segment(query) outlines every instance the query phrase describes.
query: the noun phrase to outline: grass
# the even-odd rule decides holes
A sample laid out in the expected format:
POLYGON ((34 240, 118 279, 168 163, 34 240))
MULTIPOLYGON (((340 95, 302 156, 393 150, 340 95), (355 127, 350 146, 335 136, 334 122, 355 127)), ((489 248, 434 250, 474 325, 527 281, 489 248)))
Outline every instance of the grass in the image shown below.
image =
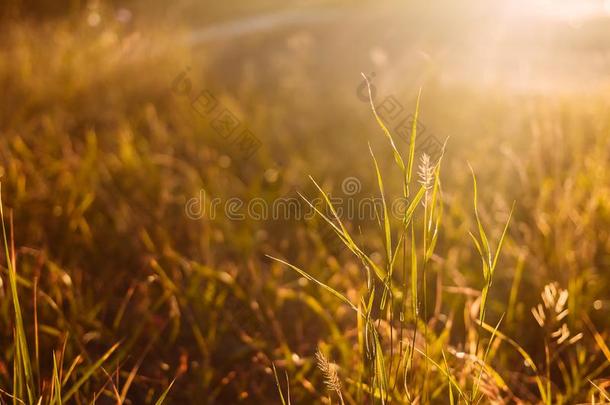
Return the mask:
MULTIPOLYGON (((160 26, 139 36, 106 20, 95 30, 77 19, 7 25, 0 50, 0 82, 9 102, 0 104, 0 166, 3 251, 0 272, 0 398, 6 403, 231 403, 526 403, 563 404, 608 402, 610 357, 608 320, 610 199, 609 159, 610 101, 605 94, 585 97, 539 98, 522 104, 509 95, 450 91, 432 83, 405 95, 426 127, 455 127, 440 158, 427 157, 415 146, 422 135, 414 124, 408 141, 399 139, 374 108, 348 101, 332 110, 316 109, 314 121, 268 105, 320 105, 321 94, 313 90, 294 101, 284 92, 250 86, 247 74, 234 76, 241 89, 224 89, 214 65, 230 57, 209 49, 209 60, 198 68, 190 51, 160 26), (171 81, 186 66, 193 66, 193 87, 207 85, 264 141, 261 150, 247 163, 233 158, 209 125, 191 114, 190 105, 169 91, 171 81), (203 189, 211 196, 274 199, 289 195, 302 196, 301 208, 313 210, 317 216, 305 220, 233 221, 223 216, 190 220, 183 207, 203 189), (352 198, 378 197, 376 219, 351 218, 337 202, 342 178, 357 175, 363 189, 352 198), (391 214, 395 199, 407 201, 400 219, 391 214), (361 122, 335 119, 340 112, 362 116, 361 122)), ((290 61, 300 56, 281 50, 272 59, 301 79, 307 75, 290 61)))
MULTIPOLYGON (((433 394, 428 382, 429 363, 446 375, 450 402, 462 400, 468 403, 479 403, 485 396, 479 392, 488 354, 500 323, 493 329, 486 348, 479 350, 480 332, 475 326, 476 343, 472 357, 477 360, 473 366, 480 367, 478 375, 465 383, 458 384, 454 378, 442 350, 436 355, 442 355, 445 369, 428 354, 428 335, 429 319, 427 303, 428 266, 438 239, 442 213, 440 171, 443 154, 435 163, 424 151, 420 158, 418 185, 414 184, 412 172, 417 138, 416 118, 411 132, 409 153, 406 166, 391 134, 377 113, 371 97, 372 111, 388 140, 398 169, 404 181, 402 197, 410 201, 398 228, 393 230, 387 206, 382 176, 372 148, 371 155, 375 170, 382 207, 377 219, 383 238, 386 254, 383 266, 378 265, 357 245, 338 215, 329 195, 312 179, 317 188, 322 194, 331 218, 316 209, 317 213, 334 229, 338 237, 360 262, 370 281, 371 272, 377 276, 377 283, 368 282, 357 306, 344 295, 301 269, 280 259, 269 257, 294 270, 300 275, 317 284, 353 309, 363 322, 358 322, 358 341, 366 344, 358 349, 363 362, 359 375, 352 380, 359 387, 366 386, 365 395, 359 402, 408 403, 430 402, 433 394), (390 326, 389 353, 382 348, 379 333, 381 321, 390 326), (411 325, 413 338, 402 340, 402 331, 411 325), (394 269, 403 266, 403 280, 395 280, 394 269), (415 343, 418 333, 423 334, 423 351, 418 349, 415 343), (410 375, 423 375, 422 383, 414 381, 410 375), (409 194, 417 185, 420 189, 411 200, 409 194), (392 330, 397 318, 400 336, 392 330), (410 280, 405 277, 409 263, 411 267, 410 280), (423 357, 420 362, 416 362, 414 356, 416 352, 423 357), (415 227, 421 230, 421 239, 416 238, 415 227), (393 235, 399 235, 396 245, 392 243, 393 235), (409 302, 411 303, 411 318, 407 318, 409 302), (408 297, 407 284, 411 285, 411 298, 408 297), (416 218, 419 208, 423 208, 420 219, 416 218), (460 396, 454 399, 453 388, 460 396), (382 295, 381 300, 375 300, 376 295, 382 295), (411 248, 407 257, 407 243, 411 248), (418 330, 421 323, 424 330, 418 330), (400 347, 396 354, 393 349, 400 347), (380 285, 381 291, 375 289, 380 285)), ((482 262, 484 283, 479 300, 475 325, 484 330, 488 296, 501 249, 508 230, 512 210, 493 254, 477 208, 477 182, 473 171, 474 210, 479 236, 469 233, 482 262)), ((343 403, 340 380, 323 355, 318 352, 318 362, 329 385, 343 403)), ((545 403, 550 396, 548 389, 541 398, 545 403)), ((414 117, 418 117, 419 97, 414 117)), ((487 398, 493 401, 500 398, 487 398)))
MULTIPOLYGON (((24 325, 18 290, 18 277, 16 268, 14 239, 9 240, 7 236, 1 189, 0 184, 0 217, 5 255, 7 259, 8 277, 11 293, 10 297, 13 304, 13 319, 15 327, 13 331, 14 341, 13 354, 13 383, 11 392, 1 391, 16 404, 39 404, 60 405, 66 403, 77 394, 83 385, 91 382, 93 375, 103 370, 103 366, 119 346, 119 343, 113 345, 97 360, 93 364, 79 366, 80 355, 76 358, 69 370, 64 370, 63 363, 68 336, 66 336, 63 349, 52 350, 52 374, 45 382, 45 376, 35 375, 34 370, 40 371, 38 350, 36 356, 36 362, 32 361, 28 344, 28 339, 24 325), (75 380, 72 384, 68 384, 70 376, 75 380), (58 361, 56 353, 60 356, 58 361)), ((173 381, 163 392, 155 404, 161 405, 173 385, 173 381)), ((124 402, 115 387, 113 387, 117 402, 124 402)), ((108 379, 106 384, 114 385, 111 374, 105 373, 108 379)), ((38 342, 38 324, 34 324, 35 335, 34 339, 38 342)), ((13 235, 13 227, 11 222, 11 235, 13 235)), ((120 362, 120 357, 114 360, 120 362)))

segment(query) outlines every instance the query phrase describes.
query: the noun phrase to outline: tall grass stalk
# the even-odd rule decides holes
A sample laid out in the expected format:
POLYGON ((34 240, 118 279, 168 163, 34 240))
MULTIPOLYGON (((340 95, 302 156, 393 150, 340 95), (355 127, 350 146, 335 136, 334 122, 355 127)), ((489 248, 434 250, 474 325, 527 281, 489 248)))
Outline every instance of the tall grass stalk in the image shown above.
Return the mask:
MULTIPOLYGON (((17 404, 17 398, 23 397, 24 386, 26 391, 28 400, 30 404, 34 403, 35 397, 35 387, 27 341, 17 287, 17 277, 14 245, 11 242, 11 248, 9 252, 9 241, 7 236, 4 211, 2 201, 2 183, 0 183, 0 218, 2 226, 2 231, 5 256, 7 262, 10 288, 13 305, 13 312, 15 324, 14 331, 15 342, 14 371, 13 402, 17 404)), ((13 229, 11 220, 11 230, 13 229)))

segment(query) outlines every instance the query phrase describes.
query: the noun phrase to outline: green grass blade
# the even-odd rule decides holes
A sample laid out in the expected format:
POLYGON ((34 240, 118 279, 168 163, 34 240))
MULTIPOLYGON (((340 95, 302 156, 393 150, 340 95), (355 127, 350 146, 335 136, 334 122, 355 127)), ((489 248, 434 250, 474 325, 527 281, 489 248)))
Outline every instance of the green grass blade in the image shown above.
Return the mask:
POLYGON ((413 198, 409 204, 403 218, 403 225, 406 226, 409 224, 412 219, 414 213, 421 201, 425 195, 426 189, 422 186, 417 193, 413 198))
POLYGON ((316 207, 306 198, 302 194, 298 193, 299 196, 327 223, 333 230, 348 249, 357 257, 361 260, 367 269, 372 268, 381 281, 385 279, 385 272, 378 266, 353 242, 352 238, 341 229, 329 218, 316 207))
POLYGON ((15 377, 17 392, 21 392, 24 382, 30 404, 34 402, 34 380, 32 370, 32 366, 29 355, 27 340, 24 327, 21 308, 17 288, 17 277, 14 260, 14 256, 10 254, 3 209, 1 183, 0 184, 0 217, 2 228, 3 241, 9 276, 9 281, 15 319, 15 327, 16 353, 15 360, 19 363, 15 371, 17 375, 15 377), (22 373, 25 381, 20 380, 22 373))
POLYGON ((59 381, 58 368, 55 353, 53 353, 53 381, 54 393, 52 403, 58 405, 62 405, 61 390, 62 386, 60 380, 59 381))
POLYGON ((492 333, 488 343, 483 357, 482 362, 481 368, 476 382, 474 386, 472 396, 472 400, 475 399, 478 392, 479 387, 482 376, 484 365, 486 362, 491 346, 496 335, 498 331, 500 325, 505 315, 503 314, 497 324, 492 333))
POLYGON ((167 396, 170 391, 176 380, 174 379, 164 391, 155 403, 155 405, 162 405, 164 402, 167 396))
POLYGON ((414 162, 415 158, 415 145, 417 134, 417 126, 419 115, 419 110, 421 95, 421 88, 420 88, 417 99, 411 131, 410 138, 409 149, 408 164, 406 172, 407 185, 411 183, 413 167, 414 162))
POLYGON ((376 378, 379 382, 379 387, 381 395, 382 404, 386 404, 386 400, 389 396, 389 385, 387 371, 385 365, 385 361, 381 344, 378 336, 376 331, 374 331, 373 334, 375 346, 375 374, 376 378))
POLYGON ((455 399, 454 401, 453 390, 452 377, 446 358, 444 351, 444 350, 441 349, 441 353, 443 358, 444 363, 448 382, 449 392, 450 401, 450 405, 454 405, 455 399))
POLYGON ((405 168, 404 162, 397 148, 391 133, 381 119, 378 114, 375 107, 372 96, 371 91, 370 84, 367 77, 363 74, 362 74, 367 84, 368 88, 370 104, 375 118, 377 122, 382 129, 384 133, 389 141, 393 151, 394 159, 404 174, 405 168))
POLYGON ((411 284, 412 302, 413 316, 414 322, 417 322, 418 312, 418 269, 417 254, 415 240, 415 232, 414 227, 412 222, 411 225, 411 284))
POLYGON ((460 396, 464 399, 465 403, 469 403, 469 401, 462 390, 457 382, 453 378, 450 373, 448 373, 437 363, 424 352, 416 347, 415 350, 420 354, 429 362, 433 365, 446 377, 447 377, 460 396))
POLYGON ((482 262, 484 278, 487 281, 489 277, 488 263, 485 259, 485 255, 478 240, 472 232, 468 232, 478 252, 482 262))
POLYGON ((542 398, 542 402, 545 403, 547 402, 546 390, 545 390, 543 381, 540 377, 538 368, 537 368, 533 359, 532 358, 523 347, 522 347, 515 341, 498 330, 483 322, 480 326, 485 330, 491 333, 496 335, 500 340, 505 342, 512 346, 522 357, 525 361, 526 365, 528 365, 536 375, 535 376, 535 380, 540 394, 542 398))
POLYGON ((493 275, 499 256, 501 250, 508 230, 509 226, 514 210, 515 206, 515 202, 513 202, 510 213, 504 228, 500 239, 498 245, 490 270, 490 274, 493 275))
POLYGON ((333 295, 359 313, 359 309, 348 299, 342 294, 337 291, 331 287, 323 283, 299 268, 283 260, 274 257, 269 255, 264 255, 269 258, 285 265, 289 267, 307 279, 319 285, 325 289, 333 295))
POLYGON ((64 397, 64 401, 69 400, 78 390, 83 384, 89 380, 96 370, 100 368, 102 365, 112 354, 119 346, 119 343, 116 343, 99 359, 93 364, 86 369, 81 377, 66 393, 64 397))
POLYGON ((277 371, 274 363, 272 361, 272 369, 274 374, 276 386, 279 394, 282 405, 287 405, 287 403, 285 399, 277 373, 277 371))
MULTIPOLYGON (((385 196, 383 182, 382 178, 376 158, 369 143, 369 150, 373 160, 376 173, 377 177, 378 185, 379 190, 382 201, 385 242, 387 261, 388 264, 392 262, 392 241, 390 223, 386 201, 385 196)), ((392 271, 391 266, 388 270, 388 277, 391 277, 392 271)))
POLYGON ((491 267, 491 253, 488 240, 481 221, 480 218, 478 208, 478 190, 476 178, 473 168, 469 165, 472 174, 473 182, 473 192, 474 210, 480 237, 484 255, 485 255, 485 259, 488 263, 488 267, 491 267))
MULTIPOLYGON (((380 268, 365 254, 358 247, 349 234, 349 233, 339 217, 329 197, 313 178, 310 176, 311 180, 322 195, 334 218, 338 223, 341 229, 340 235, 342 236, 343 240, 347 247, 363 261, 366 265, 371 267, 379 278, 384 281, 386 277, 386 272, 380 268)), ((321 213, 314 205, 308 202, 311 207, 328 223, 337 231, 338 229, 336 225, 326 216, 321 213)))

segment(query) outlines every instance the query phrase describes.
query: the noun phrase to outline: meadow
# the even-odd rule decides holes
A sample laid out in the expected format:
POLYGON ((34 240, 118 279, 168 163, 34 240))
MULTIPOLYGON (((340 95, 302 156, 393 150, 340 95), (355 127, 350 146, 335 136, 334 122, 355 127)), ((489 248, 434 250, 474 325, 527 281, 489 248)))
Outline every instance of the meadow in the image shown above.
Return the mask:
POLYGON ((0 264, 0 403, 27 404, 238 404, 397 404, 547 404, 610 403, 610 137, 610 103, 605 42, 607 19, 595 19, 577 31, 544 28, 545 43, 516 32, 497 61, 476 48, 483 35, 472 28, 475 10, 449 19, 461 7, 390 2, 356 9, 342 1, 298 3, 292 12, 273 2, 255 1, 248 5, 167 4, 59 2, 69 11, 56 13, 51 3, 16 2, 0 8, 0 170, 2 229, 0 264), (518 76, 509 56, 535 55, 531 76, 518 76), (464 49, 477 49, 466 57, 449 49, 459 42, 464 49), (272 17, 247 19, 273 10, 272 17), (403 19, 387 19, 398 9, 403 19))

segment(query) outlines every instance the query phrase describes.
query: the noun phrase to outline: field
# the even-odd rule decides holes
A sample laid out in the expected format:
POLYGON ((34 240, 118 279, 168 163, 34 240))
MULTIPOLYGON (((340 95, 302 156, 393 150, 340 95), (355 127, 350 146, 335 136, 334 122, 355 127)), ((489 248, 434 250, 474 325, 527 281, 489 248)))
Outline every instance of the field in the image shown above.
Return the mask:
POLYGON ((0 170, 2 233, 0 255, 0 403, 27 404, 310 404, 551 404, 610 403, 610 42, 610 15, 598 2, 510 3, 476 1, 467 3, 300 1, 289 4, 267 0, 240 3, 107 1, 86 3, 24 0, 0 5, 0 170))

